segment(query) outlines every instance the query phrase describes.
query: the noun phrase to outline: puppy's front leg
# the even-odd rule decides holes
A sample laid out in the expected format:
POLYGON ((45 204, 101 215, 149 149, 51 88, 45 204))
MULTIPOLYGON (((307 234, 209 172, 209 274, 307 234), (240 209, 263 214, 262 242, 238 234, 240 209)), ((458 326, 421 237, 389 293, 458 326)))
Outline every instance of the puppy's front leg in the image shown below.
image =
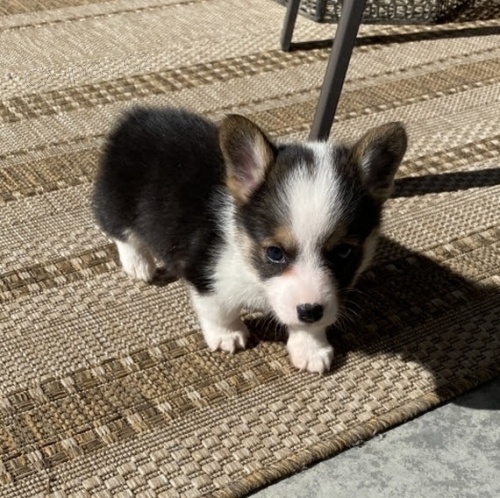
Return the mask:
POLYGON ((333 348, 327 340, 325 328, 316 328, 318 329, 310 328, 306 329, 296 328, 289 330, 289 337, 287 343, 287 348, 293 365, 298 369, 320 374, 330 369, 334 354, 333 348))
POLYGON ((209 294, 200 294, 196 290, 191 289, 192 302, 197 315, 206 342, 209 348, 214 351, 218 349, 232 353, 239 349, 245 349, 249 336, 249 332, 246 326, 242 321, 240 317, 240 309, 234 309, 228 310, 215 295, 209 294))

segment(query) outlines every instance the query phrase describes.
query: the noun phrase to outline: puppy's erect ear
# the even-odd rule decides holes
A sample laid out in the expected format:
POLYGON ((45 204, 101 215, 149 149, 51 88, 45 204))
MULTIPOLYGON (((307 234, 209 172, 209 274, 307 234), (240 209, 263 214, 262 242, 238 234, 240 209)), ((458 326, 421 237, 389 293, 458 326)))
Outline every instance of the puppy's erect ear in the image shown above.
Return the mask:
POLYGON ((360 166, 362 170, 365 182, 370 191, 377 201, 382 205, 392 193, 394 176, 404 155, 407 145, 407 135, 404 127, 402 123, 394 122, 385 124, 370 130, 355 144, 353 150, 354 158, 360 166))
POLYGON ((234 198, 240 203, 244 204, 265 179, 266 172, 275 159, 275 148, 260 128, 245 117, 238 115, 229 115, 221 122, 219 130, 219 141, 226 165, 227 177, 227 185, 234 198))

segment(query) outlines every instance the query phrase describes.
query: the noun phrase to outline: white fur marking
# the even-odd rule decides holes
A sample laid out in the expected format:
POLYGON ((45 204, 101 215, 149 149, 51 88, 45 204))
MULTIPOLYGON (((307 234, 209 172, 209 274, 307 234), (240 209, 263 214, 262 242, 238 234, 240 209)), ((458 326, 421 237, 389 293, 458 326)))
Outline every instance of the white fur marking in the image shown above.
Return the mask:
POLYGON ((240 312, 242 308, 255 310, 268 311, 269 307, 260 278, 254 268, 248 264, 248 257, 244 256, 245 248, 241 246, 242 238, 238 236, 235 218, 234 205, 230 202, 222 200, 219 216, 220 229, 225 239, 225 243, 213 273, 214 285, 219 301, 229 313, 240 312))
POLYGON ((239 315, 240 310, 227 311, 221 304, 217 295, 201 295, 193 289, 191 289, 191 294, 193 306, 196 310, 203 334, 208 347, 213 351, 220 350, 234 353, 239 349, 245 349, 248 340, 249 334, 247 327, 242 321, 239 315))
POLYGON ((287 345, 287 349, 289 353, 292 364, 298 369, 321 374, 330 369, 333 360, 334 352, 326 337, 326 333, 324 328, 319 328, 314 330, 304 330, 298 329, 294 330, 290 330, 287 345))
POLYGON ((287 183, 285 194, 286 198, 286 204, 289 209, 289 218, 294 235, 300 247, 309 251, 317 250, 316 243, 321 239, 330 234, 340 214, 339 190, 340 186, 333 165, 333 149, 329 144, 321 142, 314 142, 306 144, 314 153, 315 165, 313 172, 305 165, 298 167, 287 183))
POLYGON ((336 289, 328 272, 321 263, 321 251, 325 239, 331 235, 342 213, 339 196, 339 181, 334 168, 334 150, 328 143, 314 142, 307 145, 314 154, 315 166, 312 168, 305 164, 298 165, 289 178, 283 192, 284 202, 288 209, 288 222, 298 246, 298 255, 289 273, 269 280, 265 285, 272 308, 280 320, 287 325, 292 327, 301 324, 297 315, 297 305, 320 303, 324 308, 323 318, 313 326, 326 326, 336 321, 338 312, 338 306, 336 289))
POLYGON ((150 282, 155 274, 156 268, 153 256, 147 246, 134 234, 130 233, 127 237, 126 241, 115 240, 116 245, 119 253, 119 257, 125 273, 134 278, 148 282, 150 282))
POLYGON ((293 265, 293 269, 288 274, 269 279, 264 285, 272 308, 278 319, 289 327, 308 327, 298 319, 297 306, 303 304, 321 304, 324 308, 323 318, 310 327, 326 326, 336 321, 338 313, 338 305, 335 290, 329 276, 316 260, 308 261, 303 257, 293 265))

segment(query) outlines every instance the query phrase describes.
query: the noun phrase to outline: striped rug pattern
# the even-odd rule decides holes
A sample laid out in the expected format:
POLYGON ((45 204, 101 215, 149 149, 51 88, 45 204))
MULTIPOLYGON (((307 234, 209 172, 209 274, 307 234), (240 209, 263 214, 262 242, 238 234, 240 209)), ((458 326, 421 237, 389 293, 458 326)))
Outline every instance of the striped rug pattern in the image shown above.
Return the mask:
MULTIPOLYGON (((92 184, 103 141, 118 113, 135 104, 187 106, 217 121, 228 112, 244 113, 278 139, 305 139, 310 126, 330 49, 318 45, 284 54, 277 45, 285 8, 270 0, 7 0, 0 8, 0 497, 238 497, 422 413, 500 373, 500 25, 499 1, 479 2, 458 21, 442 25, 362 26, 330 139, 351 141, 370 127, 395 119, 405 122, 411 140, 399 173, 394 196, 387 203, 382 238, 375 260, 353 294, 349 320, 329 333, 337 353, 332 372, 322 377, 296 371, 288 363, 283 333, 258 316, 247 317, 253 333, 250 349, 237 354, 211 353, 204 343, 183 284, 159 278, 151 285, 131 281, 120 270, 115 248, 95 226, 90 210, 92 184)), ((332 38, 335 28, 299 17, 295 37, 299 42, 332 38)))

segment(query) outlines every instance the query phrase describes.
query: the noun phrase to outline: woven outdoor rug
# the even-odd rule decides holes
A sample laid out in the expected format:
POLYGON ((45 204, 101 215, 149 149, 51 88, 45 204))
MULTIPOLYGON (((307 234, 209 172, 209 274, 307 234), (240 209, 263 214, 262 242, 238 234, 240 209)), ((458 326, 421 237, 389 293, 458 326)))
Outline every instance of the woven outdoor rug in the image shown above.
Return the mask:
MULTIPOLYGON (((250 323, 255 333, 250 350, 233 355, 208 352, 182 284, 159 278, 152 286, 130 280, 120 270, 115 249, 95 226, 89 208, 92 183, 102 141, 118 112, 135 103, 183 105, 216 119, 231 111, 247 115, 277 138, 306 138, 330 50, 316 47, 282 54, 277 45, 285 8, 269 0, 6 0, 0 7, 0 496, 151 497, 240 496, 405 421, 500 373, 500 36, 499 1, 478 2, 464 20, 440 26, 362 26, 332 134, 335 139, 353 139, 372 126, 393 120, 406 122, 411 143, 399 173, 394 198, 388 202, 383 235, 375 262, 353 294, 352 319, 330 334, 337 351, 333 371, 324 377, 296 371, 289 365, 282 333, 261 319, 250 323)), ((296 40, 321 40, 332 36, 334 27, 298 18, 296 40)))

